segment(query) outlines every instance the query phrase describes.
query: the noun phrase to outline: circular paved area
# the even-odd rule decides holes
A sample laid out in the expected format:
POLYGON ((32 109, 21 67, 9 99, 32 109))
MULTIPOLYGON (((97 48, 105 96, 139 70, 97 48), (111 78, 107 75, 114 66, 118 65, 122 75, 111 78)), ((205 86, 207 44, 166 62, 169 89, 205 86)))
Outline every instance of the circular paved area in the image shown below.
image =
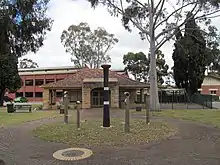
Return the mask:
POLYGON ((104 148, 100 149, 96 148, 92 148, 94 154, 90 157, 86 159, 78 161, 60 161, 53 158, 53 153, 58 150, 70 147, 66 145, 42 141, 31 136, 31 130, 40 125, 40 124, 53 122, 59 119, 52 119, 48 120, 44 120, 32 122, 0 130, 0 159, 3 159, 7 165, 114 165, 167 165, 220 165, 220 130, 218 129, 193 122, 188 122, 176 120, 168 120, 180 129, 180 134, 167 140, 158 143, 143 145, 138 145, 128 146, 125 148, 118 149, 104 148))

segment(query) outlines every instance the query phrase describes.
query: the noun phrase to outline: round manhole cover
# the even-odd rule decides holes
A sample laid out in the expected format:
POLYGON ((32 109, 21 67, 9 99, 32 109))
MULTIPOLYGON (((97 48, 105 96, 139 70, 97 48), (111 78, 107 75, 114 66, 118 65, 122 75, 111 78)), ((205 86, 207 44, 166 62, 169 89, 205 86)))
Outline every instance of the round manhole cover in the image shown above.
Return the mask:
POLYGON ((53 156, 55 158, 59 160, 69 160, 67 161, 79 160, 87 158, 91 156, 92 155, 92 151, 88 149, 82 148, 69 148, 67 149, 59 150, 54 153, 53 156))
POLYGON ((83 151, 75 150, 71 150, 69 151, 65 151, 61 154, 66 157, 71 157, 80 156, 84 154, 84 152, 83 151))

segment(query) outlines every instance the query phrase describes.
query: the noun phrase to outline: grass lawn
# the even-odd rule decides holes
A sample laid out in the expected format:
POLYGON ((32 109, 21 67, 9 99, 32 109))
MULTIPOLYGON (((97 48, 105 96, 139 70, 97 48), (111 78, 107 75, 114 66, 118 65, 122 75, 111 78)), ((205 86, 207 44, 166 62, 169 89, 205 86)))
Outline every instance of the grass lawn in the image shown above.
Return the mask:
POLYGON ((59 115, 57 111, 35 111, 31 113, 7 113, 6 110, 2 110, 1 108, 0 113, 0 126, 8 126, 17 124, 26 122, 40 119, 45 118, 60 116, 59 115))
POLYGON ((196 121, 207 124, 211 124, 212 125, 220 128, 220 111, 218 110, 213 110, 209 109, 205 110, 201 109, 203 110, 163 110, 160 112, 153 112, 152 115, 155 116, 162 116, 174 118, 189 120, 196 121))
POLYGON ((42 125, 34 130, 34 134, 35 136, 47 141, 66 143, 73 147, 76 146, 94 146, 98 147, 105 146, 109 147, 118 146, 123 146, 129 144, 137 144, 146 143, 163 139, 168 137, 176 133, 176 129, 172 127, 165 123, 159 122, 153 122, 147 126, 144 120, 137 120, 131 119, 131 133, 124 133, 124 128, 123 119, 118 119, 112 118, 111 121, 112 128, 101 128, 102 120, 89 120, 85 123, 81 123, 81 129, 79 130, 76 129, 76 123, 71 123, 66 125, 62 123, 58 123, 46 125, 42 125))

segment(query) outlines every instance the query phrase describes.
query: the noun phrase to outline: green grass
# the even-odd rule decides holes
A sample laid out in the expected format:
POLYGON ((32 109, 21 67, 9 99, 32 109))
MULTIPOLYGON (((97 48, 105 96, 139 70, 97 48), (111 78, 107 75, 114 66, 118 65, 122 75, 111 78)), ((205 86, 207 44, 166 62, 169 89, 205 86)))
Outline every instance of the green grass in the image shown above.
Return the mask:
POLYGON ((104 146, 110 147, 119 146, 123 146, 129 144, 137 144, 146 143, 163 139, 168 137, 176 133, 176 129, 172 127, 165 123, 159 122, 153 122, 149 125, 145 124, 144 120, 137 120, 131 119, 131 133, 124 133, 124 124, 122 124, 123 119, 111 119, 112 128, 101 128, 102 122, 101 120, 89 120, 85 123, 81 123, 81 129, 79 130, 76 129, 76 123, 71 123, 67 125, 60 123, 45 125, 40 126, 33 131, 35 136, 47 141, 66 143, 73 147, 82 145, 91 146, 95 146, 99 147, 104 146))
POLYGON ((181 119, 196 121, 206 124, 209 124, 220 128, 220 111, 218 110, 213 110, 210 109, 206 110, 163 110, 160 112, 153 112, 152 115, 155 116, 161 116, 174 118, 181 119))
POLYGON ((0 126, 8 126, 22 123, 26 122, 40 119, 45 118, 54 117, 59 116, 58 112, 54 111, 37 111, 30 113, 7 113, 6 110, 1 110, 0 113, 0 126))

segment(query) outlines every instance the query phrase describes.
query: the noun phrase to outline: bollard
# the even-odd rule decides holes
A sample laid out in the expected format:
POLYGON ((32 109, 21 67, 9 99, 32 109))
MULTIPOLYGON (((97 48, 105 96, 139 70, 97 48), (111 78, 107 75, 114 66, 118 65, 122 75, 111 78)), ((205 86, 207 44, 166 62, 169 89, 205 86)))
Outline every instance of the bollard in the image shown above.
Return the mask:
POLYGON ((111 66, 112 65, 105 64, 101 66, 103 69, 104 85, 104 95, 103 102, 104 100, 103 105, 104 103, 103 110, 103 127, 110 127, 110 112, 109 108, 110 110, 109 105, 109 69, 111 66))
POLYGON ((130 121, 129 106, 129 99, 130 95, 129 92, 126 92, 124 93, 126 97, 125 102, 125 125, 124 129, 126 133, 129 133, 130 131, 130 121))
POLYGON ((146 112, 146 124, 149 124, 150 123, 149 114, 149 105, 148 107, 149 103, 149 99, 148 101, 147 96, 145 100, 146 112))
POLYGON ((80 109, 79 104, 80 106, 80 101, 77 101, 76 104, 77 104, 76 109, 77 107, 77 121, 76 119, 77 123, 77 128, 79 131, 80 127, 80 109))
POLYGON ((146 111, 146 124, 150 124, 150 114, 149 112, 150 108, 149 110, 150 105, 149 107, 150 104, 149 97, 146 97, 145 101, 146 111))
POLYGON ((68 93, 66 90, 64 93, 64 123, 67 124, 68 124, 68 93))

